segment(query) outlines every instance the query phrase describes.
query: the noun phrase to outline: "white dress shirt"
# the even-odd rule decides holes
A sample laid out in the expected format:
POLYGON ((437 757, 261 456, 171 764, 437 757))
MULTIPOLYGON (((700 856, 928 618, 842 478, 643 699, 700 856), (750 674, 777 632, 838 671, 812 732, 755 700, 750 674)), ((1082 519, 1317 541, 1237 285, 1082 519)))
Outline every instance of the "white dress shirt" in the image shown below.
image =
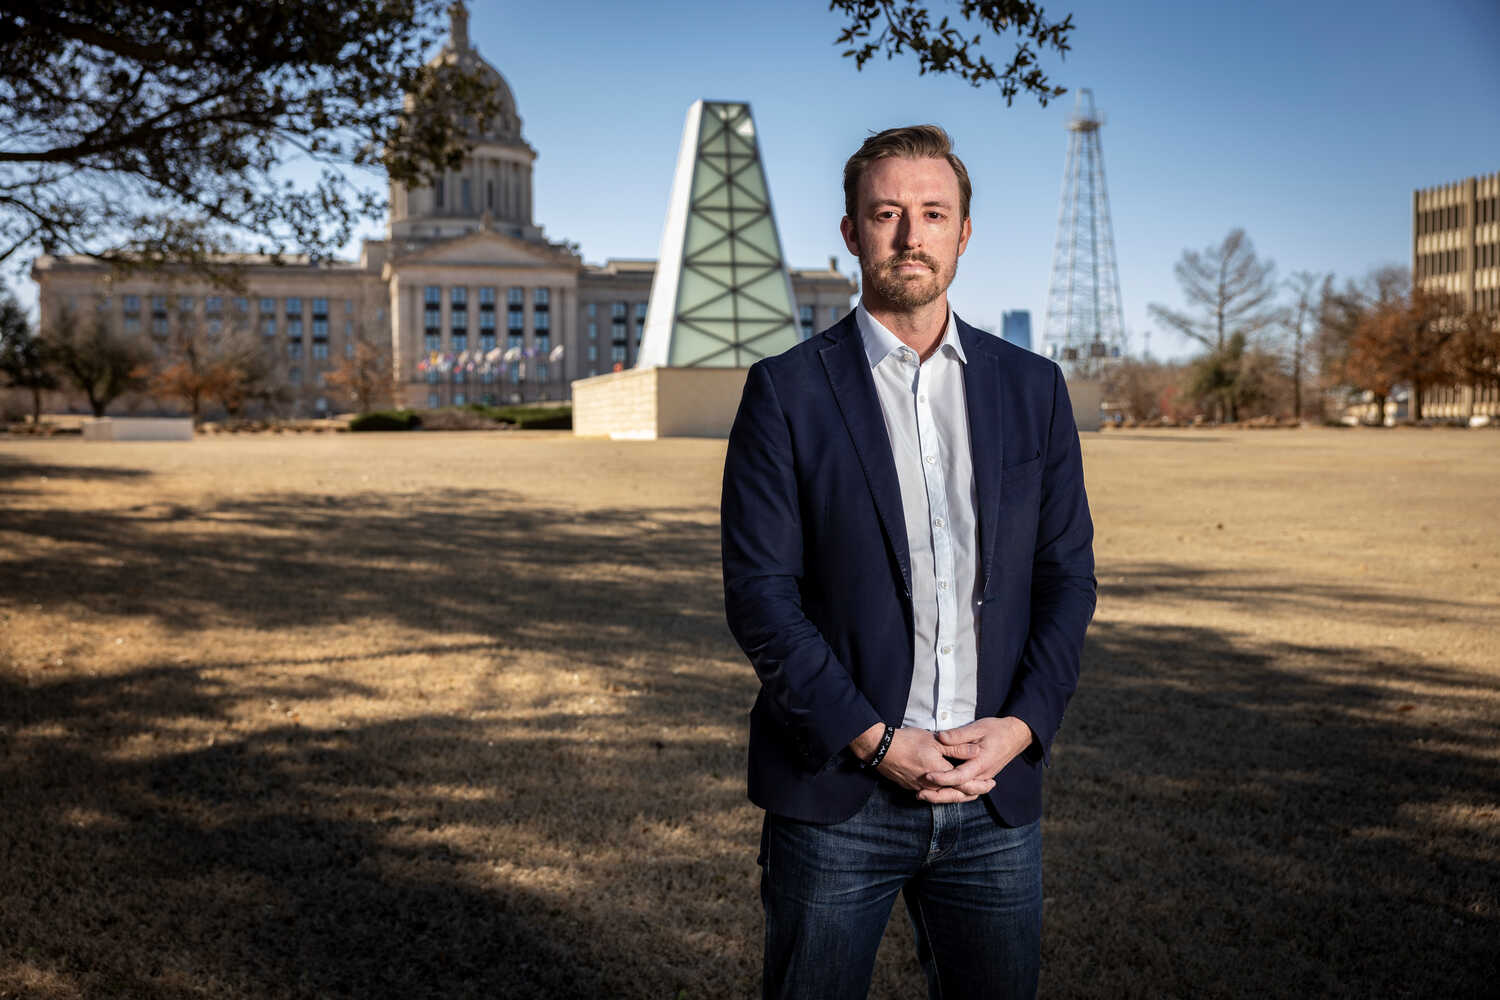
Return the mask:
POLYGON ((855 312, 895 460, 910 558, 914 620, 913 681, 902 725, 940 731, 974 722, 977 693, 977 607, 979 582, 977 509, 963 372, 966 362, 951 308, 940 346, 926 361, 870 315, 861 302, 855 312))

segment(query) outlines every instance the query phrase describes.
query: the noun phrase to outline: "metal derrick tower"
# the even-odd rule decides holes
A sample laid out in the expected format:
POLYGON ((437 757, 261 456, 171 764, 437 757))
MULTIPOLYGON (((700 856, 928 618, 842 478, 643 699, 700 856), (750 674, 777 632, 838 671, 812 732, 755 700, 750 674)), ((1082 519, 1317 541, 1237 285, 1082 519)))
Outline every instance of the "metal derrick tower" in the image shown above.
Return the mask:
POLYGON ((1094 107, 1092 90, 1081 88, 1066 126, 1070 136, 1051 274, 1044 331, 1046 354, 1059 362, 1070 376, 1093 377, 1125 350, 1123 314, 1100 137, 1103 117, 1094 107))

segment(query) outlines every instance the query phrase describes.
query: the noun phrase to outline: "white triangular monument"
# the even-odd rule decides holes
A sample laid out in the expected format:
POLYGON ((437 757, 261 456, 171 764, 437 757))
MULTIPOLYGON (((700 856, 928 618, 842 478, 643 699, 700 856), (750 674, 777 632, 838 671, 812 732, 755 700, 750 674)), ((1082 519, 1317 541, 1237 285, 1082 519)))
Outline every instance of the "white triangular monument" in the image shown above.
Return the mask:
POLYGON ((749 103, 696 100, 688 110, 636 367, 741 368, 794 346, 800 340, 790 279, 781 247, 749 103))

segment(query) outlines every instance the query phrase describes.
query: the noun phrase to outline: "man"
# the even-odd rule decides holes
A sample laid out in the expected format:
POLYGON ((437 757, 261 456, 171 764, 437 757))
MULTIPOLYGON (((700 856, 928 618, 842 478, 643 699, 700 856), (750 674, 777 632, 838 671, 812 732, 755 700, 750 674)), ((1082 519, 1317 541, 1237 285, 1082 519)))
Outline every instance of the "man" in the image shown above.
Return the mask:
POLYGON ((775 997, 864 997, 896 893, 904 894, 932 997, 1031 997, 1038 980, 1041 902, 1040 845, 1041 773, 1078 675, 1082 643, 1095 603, 1092 540, 1075 422, 1057 365, 964 324, 949 309, 946 293, 971 234, 969 178, 941 128, 921 125, 874 134, 845 165, 843 239, 860 261, 864 285, 859 307, 833 328, 751 368, 729 442, 721 507, 727 620, 763 684, 750 718, 749 797, 766 810, 760 856, 766 928, 764 993, 775 997))

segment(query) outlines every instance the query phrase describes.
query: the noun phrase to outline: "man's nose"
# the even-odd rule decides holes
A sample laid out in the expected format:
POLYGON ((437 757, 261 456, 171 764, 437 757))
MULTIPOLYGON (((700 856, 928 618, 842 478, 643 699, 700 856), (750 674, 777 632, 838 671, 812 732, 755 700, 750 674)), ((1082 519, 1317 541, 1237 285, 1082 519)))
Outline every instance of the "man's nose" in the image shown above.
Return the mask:
POLYGON ((902 217, 898 231, 898 239, 900 246, 906 249, 914 249, 921 246, 921 237, 918 229, 907 215, 902 217))

